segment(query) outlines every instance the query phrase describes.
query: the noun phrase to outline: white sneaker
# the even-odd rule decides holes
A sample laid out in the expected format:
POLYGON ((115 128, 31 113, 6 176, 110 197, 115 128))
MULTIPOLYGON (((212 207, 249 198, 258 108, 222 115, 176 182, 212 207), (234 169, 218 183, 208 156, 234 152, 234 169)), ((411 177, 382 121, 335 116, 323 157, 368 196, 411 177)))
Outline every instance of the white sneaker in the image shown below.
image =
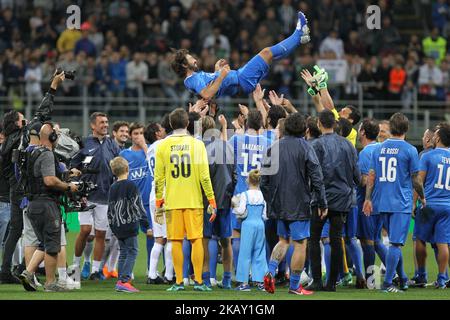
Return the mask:
POLYGON ((70 291, 75 289, 73 288, 68 286, 67 281, 65 280, 59 279, 57 282, 57 284, 58 286, 63 288, 67 291, 70 291))
POLYGON ((81 271, 80 266, 76 265, 71 265, 67 267, 67 275, 71 277, 75 274, 76 274, 80 275, 81 271))
POLYGON ((306 270, 303 270, 300 277, 300 284, 305 287, 306 286, 310 283, 312 279, 309 276, 305 271, 306 270))
POLYGON ((183 278, 183 283, 185 287, 188 286, 189 286, 189 279, 187 278, 183 278))
POLYGON ((80 290, 81 286, 80 282, 72 280, 72 278, 68 277, 66 279, 66 287, 71 290, 73 289, 80 290))
POLYGON ((217 280, 214 278, 210 278, 211 287, 212 286, 217 286, 217 280))

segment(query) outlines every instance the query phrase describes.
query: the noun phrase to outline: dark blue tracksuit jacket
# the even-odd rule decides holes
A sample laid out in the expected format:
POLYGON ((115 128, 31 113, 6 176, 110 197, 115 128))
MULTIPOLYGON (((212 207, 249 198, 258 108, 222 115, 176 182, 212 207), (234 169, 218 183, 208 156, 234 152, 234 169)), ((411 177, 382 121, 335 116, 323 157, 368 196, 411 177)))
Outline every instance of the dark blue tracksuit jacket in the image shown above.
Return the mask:
POLYGON ((310 206, 312 193, 316 195, 316 199, 318 199, 320 208, 327 208, 327 202, 320 164, 311 145, 302 138, 290 136, 287 136, 277 141, 269 148, 268 153, 272 157, 265 157, 263 164, 263 173, 261 185, 261 189, 270 210, 268 216, 274 219, 279 219, 288 221, 307 220, 310 218, 311 214, 310 206), (278 161, 278 170, 273 174, 265 174, 265 167, 273 164, 278 161))
POLYGON ((89 194, 88 200, 95 203, 106 204, 108 203, 108 194, 110 187, 114 182, 114 178, 109 163, 111 160, 119 155, 120 149, 118 145, 112 138, 108 137, 105 138, 101 144, 98 138, 91 136, 87 137, 83 148, 79 152, 71 161, 71 167, 81 169, 83 160, 88 156, 94 156, 88 167, 89 169, 98 170, 99 174, 84 174, 81 179, 91 181, 98 185, 98 189, 89 194))
POLYGON ((353 200, 353 190, 360 182, 360 172, 357 164, 358 158, 356 150, 352 144, 347 139, 340 136, 335 133, 330 134, 325 134, 316 139, 311 142, 321 166, 323 175, 328 205, 329 210, 341 212, 348 212, 352 206, 353 200))

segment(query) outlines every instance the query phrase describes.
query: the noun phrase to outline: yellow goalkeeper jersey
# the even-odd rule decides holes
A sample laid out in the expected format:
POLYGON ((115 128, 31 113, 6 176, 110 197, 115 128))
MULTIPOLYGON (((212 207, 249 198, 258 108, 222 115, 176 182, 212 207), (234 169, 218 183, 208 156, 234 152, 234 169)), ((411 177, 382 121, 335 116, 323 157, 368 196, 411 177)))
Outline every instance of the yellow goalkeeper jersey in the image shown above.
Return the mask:
POLYGON ((164 203, 166 210, 177 209, 204 208, 203 200, 202 187, 208 200, 214 199, 214 194, 210 178, 207 154, 205 146, 202 141, 196 139, 187 134, 174 134, 166 138, 160 142, 156 151, 155 163, 155 191, 157 200, 164 198, 164 203))
MULTIPOLYGON (((356 147, 357 133, 357 132, 353 127, 350 133, 346 138, 356 147)), ((333 113, 335 117, 335 118, 337 122, 340 118, 339 114, 336 109, 337 108, 335 108, 331 110, 333 113)))

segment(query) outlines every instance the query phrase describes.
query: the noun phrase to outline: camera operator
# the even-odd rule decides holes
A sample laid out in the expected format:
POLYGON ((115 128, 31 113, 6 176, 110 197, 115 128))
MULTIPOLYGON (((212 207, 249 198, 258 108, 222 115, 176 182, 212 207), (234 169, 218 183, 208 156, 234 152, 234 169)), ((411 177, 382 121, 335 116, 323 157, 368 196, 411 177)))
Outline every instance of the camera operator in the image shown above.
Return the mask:
POLYGON ((92 130, 92 135, 88 137, 85 142, 84 147, 71 161, 71 167, 81 169, 82 163, 87 157, 91 157, 91 161, 88 169, 97 170, 99 174, 87 174, 82 176, 82 178, 93 182, 99 187, 88 195, 88 205, 95 205, 94 209, 83 212, 79 212, 80 232, 76 240, 73 264, 73 269, 79 271, 82 254, 91 231, 94 227, 95 233, 94 260, 92 264, 92 271, 89 279, 94 280, 98 280, 102 279, 100 267, 105 247, 105 236, 108 228, 107 209, 108 197, 109 189, 114 179, 109 163, 113 159, 119 155, 120 149, 114 139, 108 136, 108 119, 105 113, 95 112, 90 116, 90 123, 92 130))
MULTIPOLYGON (((23 230, 22 239, 24 250, 25 266, 29 266, 28 265, 34 253, 38 246, 36 237, 34 236, 34 232, 32 229, 31 223, 28 218, 26 207, 28 204, 28 200, 25 196, 21 203, 21 208, 23 211, 23 230)), ((36 122, 30 129, 29 136, 30 134, 30 141, 28 147, 26 148, 26 152, 31 153, 36 148, 40 145, 40 138, 39 136, 42 125, 40 122, 36 122)), ((17 163, 16 165, 16 171, 17 169, 17 163)))
POLYGON ((12 151, 18 148, 20 144, 22 133, 22 129, 24 125, 24 117, 22 113, 15 111, 11 111, 5 114, 3 121, 5 140, 2 145, 1 156, 1 167, 2 175, 9 184, 10 218, 8 234, 4 247, 2 261, 2 266, 0 276, 0 283, 4 284, 19 283, 18 279, 13 276, 11 272, 12 257, 18 241, 21 235, 23 226, 22 212, 20 208, 20 204, 23 194, 17 189, 18 183, 14 174, 14 165, 12 161, 12 151))
MULTIPOLYGON (((4 177, 9 181, 10 193, 11 217, 8 236, 5 243, 3 255, 2 266, 0 274, 0 283, 4 284, 13 283, 20 283, 18 279, 13 276, 11 272, 12 257, 18 241, 21 236, 23 228, 23 214, 20 208, 20 204, 23 197, 23 191, 19 186, 15 173, 13 159, 13 150, 18 149, 21 145, 25 147, 28 140, 28 135, 26 121, 22 113, 12 110, 5 115, 3 124, 5 129, 5 142, 1 154, 1 170, 4 177)), ((44 97, 31 123, 38 121, 43 122, 49 119, 53 104, 54 97, 57 87, 65 78, 64 72, 55 71, 49 90, 44 97)))
POLYGON ((78 189, 76 185, 61 181, 59 171, 59 164, 53 151, 58 139, 57 134, 50 123, 45 123, 42 127, 40 133, 40 139, 41 145, 32 152, 27 164, 28 183, 26 187, 26 191, 29 196, 28 215, 34 231, 39 241, 39 247, 38 251, 45 251, 45 258, 44 256, 46 274, 45 291, 63 291, 66 289, 55 281, 55 276, 57 261, 57 256, 61 249, 61 222, 62 224, 60 209, 58 205, 58 199, 62 192, 76 192, 78 189))

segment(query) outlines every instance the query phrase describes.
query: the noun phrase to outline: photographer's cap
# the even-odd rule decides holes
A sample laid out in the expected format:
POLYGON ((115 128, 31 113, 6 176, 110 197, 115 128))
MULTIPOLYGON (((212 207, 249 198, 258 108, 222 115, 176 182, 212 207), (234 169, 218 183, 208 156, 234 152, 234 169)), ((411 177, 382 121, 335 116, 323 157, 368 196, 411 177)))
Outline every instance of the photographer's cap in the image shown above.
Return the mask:
POLYGON ((41 131, 42 124, 41 122, 37 122, 33 124, 30 128, 30 135, 38 136, 39 138, 40 129, 41 131))

